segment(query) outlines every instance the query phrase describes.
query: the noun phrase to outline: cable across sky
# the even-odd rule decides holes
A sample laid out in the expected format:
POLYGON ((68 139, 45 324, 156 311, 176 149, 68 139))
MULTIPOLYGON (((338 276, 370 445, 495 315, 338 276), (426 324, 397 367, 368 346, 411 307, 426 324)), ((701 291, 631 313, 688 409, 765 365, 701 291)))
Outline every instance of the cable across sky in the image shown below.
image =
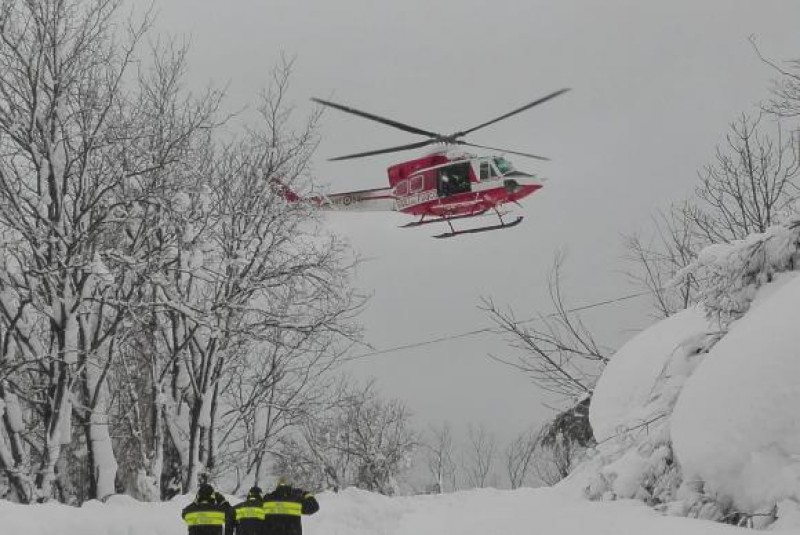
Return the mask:
MULTIPOLYGON (((385 354, 393 353, 448 341, 477 335, 488 332, 502 333, 502 329, 497 327, 486 327, 478 329, 467 331, 430 339, 373 351, 351 357, 347 360, 357 360, 385 354)), ((646 295, 651 291, 643 291, 611 299, 596 302, 565 310, 566 313, 573 313, 617 303, 623 301, 632 299, 646 295)), ((516 323, 529 323, 542 320, 544 318, 557 316, 559 313, 553 313, 546 315, 522 320, 516 323)))

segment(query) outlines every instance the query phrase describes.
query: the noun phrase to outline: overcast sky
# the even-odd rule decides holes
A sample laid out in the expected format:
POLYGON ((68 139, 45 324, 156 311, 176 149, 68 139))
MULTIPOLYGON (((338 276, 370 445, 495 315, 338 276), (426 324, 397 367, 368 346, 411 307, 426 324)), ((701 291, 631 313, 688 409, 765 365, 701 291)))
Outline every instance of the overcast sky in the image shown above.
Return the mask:
MULTIPOLYGON (((514 229, 441 241, 430 238, 435 228, 397 229, 408 220, 400 214, 332 214, 327 221, 368 259, 359 269, 357 285, 374 295, 362 319, 368 341, 379 350, 489 326, 478 306, 482 296, 513 308, 521 318, 551 311, 544 281, 556 250, 567 251, 564 286, 570 303, 577 306, 634 292, 623 274, 621 234, 646 229, 650 213, 690 194, 699 168, 712 159, 715 145, 723 140, 729 122, 767 97, 772 71, 758 59, 746 37, 754 33, 764 54, 777 61, 800 57, 800 1, 674 0, 670 2, 563 0, 335 0, 155 0, 159 31, 191 38, 191 82, 199 87, 210 81, 228 85, 230 110, 252 103, 282 51, 296 57, 291 96, 301 113, 311 111, 310 96, 326 98, 430 130, 448 132, 476 125, 565 86, 572 91, 539 107, 477 132, 470 141, 547 155, 552 162, 514 160, 518 167, 548 178, 546 188, 524 201, 525 222, 514 229)), ((461 429, 469 422, 485 425, 503 439, 554 414, 540 404, 550 401, 521 375, 488 359, 487 354, 505 355, 508 346, 498 337, 486 334, 363 359, 353 371, 360 376, 375 376, 385 394, 405 399, 421 424, 446 421, 461 429)), ((324 116, 323 137, 314 165, 316 176, 333 191, 386 186, 385 167, 404 159, 404 153, 346 162, 327 162, 329 157, 420 140, 414 136, 329 109, 324 116)), ((615 346, 649 323, 644 302, 597 308, 585 316, 601 340, 615 346)))

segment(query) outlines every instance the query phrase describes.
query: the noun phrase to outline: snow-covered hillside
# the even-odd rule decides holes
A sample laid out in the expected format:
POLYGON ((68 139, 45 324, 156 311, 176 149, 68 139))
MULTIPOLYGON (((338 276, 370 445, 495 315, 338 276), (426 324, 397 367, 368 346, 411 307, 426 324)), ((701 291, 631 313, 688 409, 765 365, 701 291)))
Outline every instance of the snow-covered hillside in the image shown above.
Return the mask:
POLYGON ((797 218, 741 241, 707 248, 683 274, 699 281, 700 304, 652 325, 618 350, 596 386, 589 416, 598 445, 566 483, 593 499, 639 499, 669 514, 772 527, 799 526, 800 510, 800 413, 796 410, 800 395, 800 277, 796 277, 800 258, 800 222, 797 218))
MULTIPOLYGON (((540 533, 548 535, 704 535, 745 533, 741 529, 705 521, 662 516, 638 502, 626 501, 597 503, 571 496, 557 488, 507 490, 485 489, 430 496, 388 497, 352 488, 338 494, 324 493, 319 496, 321 512, 305 520, 304 535, 476 535, 540 533)), ((0 535, 182 535, 187 532, 179 517, 180 509, 189 499, 182 496, 166 504, 142 503, 118 497, 105 504, 91 501, 79 509, 57 504, 22 506, 0 501, 0 535)))

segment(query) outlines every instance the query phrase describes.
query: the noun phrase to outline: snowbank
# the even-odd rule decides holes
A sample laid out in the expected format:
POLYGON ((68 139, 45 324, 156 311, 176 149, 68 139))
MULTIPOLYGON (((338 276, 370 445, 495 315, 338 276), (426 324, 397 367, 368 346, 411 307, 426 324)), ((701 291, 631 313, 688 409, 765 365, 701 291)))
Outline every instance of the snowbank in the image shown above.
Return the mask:
POLYGON ((687 382, 677 402, 672 419, 672 433, 675 452, 687 480, 699 478, 704 484, 704 491, 732 499, 736 508, 750 512, 773 505, 785 498, 800 500, 800 374, 800 277, 795 273, 787 273, 774 283, 763 286, 746 315, 732 324, 728 333, 715 345, 696 372, 687 382))
POLYGON ((87 502, 81 507, 73 507, 56 503, 50 503, 39 505, 20 505, 0 500, 0 535, 161 535, 186 534, 186 528, 179 516, 179 510, 191 501, 185 497, 180 497, 170 502, 162 503, 139 502, 126 496, 114 496, 105 503, 94 501, 87 502))
MULTIPOLYGON (((476 535, 538 533, 550 535, 670 535, 707 535, 747 533, 740 529, 704 521, 662 516, 638 502, 592 502, 570 498, 554 489, 520 489, 513 491, 486 489, 441 495, 390 498, 349 488, 340 494, 320 494, 321 512, 305 519, 304 535, 476 535)), ((129 499, 113 499, 107 504, 95 503, 79 508, 51 504, 22 506, 0 501, 0 535, 184 535, 187 531, 178 518, 180 509, 188 499, 182 497, 164 504, 138 503, 129 499)))

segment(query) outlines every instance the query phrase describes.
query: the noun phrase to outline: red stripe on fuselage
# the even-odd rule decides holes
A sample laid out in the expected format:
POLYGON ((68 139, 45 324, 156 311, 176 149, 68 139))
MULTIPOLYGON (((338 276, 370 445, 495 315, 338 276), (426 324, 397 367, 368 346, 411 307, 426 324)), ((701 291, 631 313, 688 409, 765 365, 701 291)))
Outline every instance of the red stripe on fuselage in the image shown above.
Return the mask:
POLYGON ((398 209, 404 213, 421 216, 428 215, 439 217, 466 215, 472 215, 511 202, 517 201, 528 196, 541 188, 542 184, 533 184, 529 185, 520 185, 517 190, 512 193, 502 186, 476 191, 460 193, 444 197, 436 197, 403 206, 402 200, 408 198, 398 198, 398 209))

